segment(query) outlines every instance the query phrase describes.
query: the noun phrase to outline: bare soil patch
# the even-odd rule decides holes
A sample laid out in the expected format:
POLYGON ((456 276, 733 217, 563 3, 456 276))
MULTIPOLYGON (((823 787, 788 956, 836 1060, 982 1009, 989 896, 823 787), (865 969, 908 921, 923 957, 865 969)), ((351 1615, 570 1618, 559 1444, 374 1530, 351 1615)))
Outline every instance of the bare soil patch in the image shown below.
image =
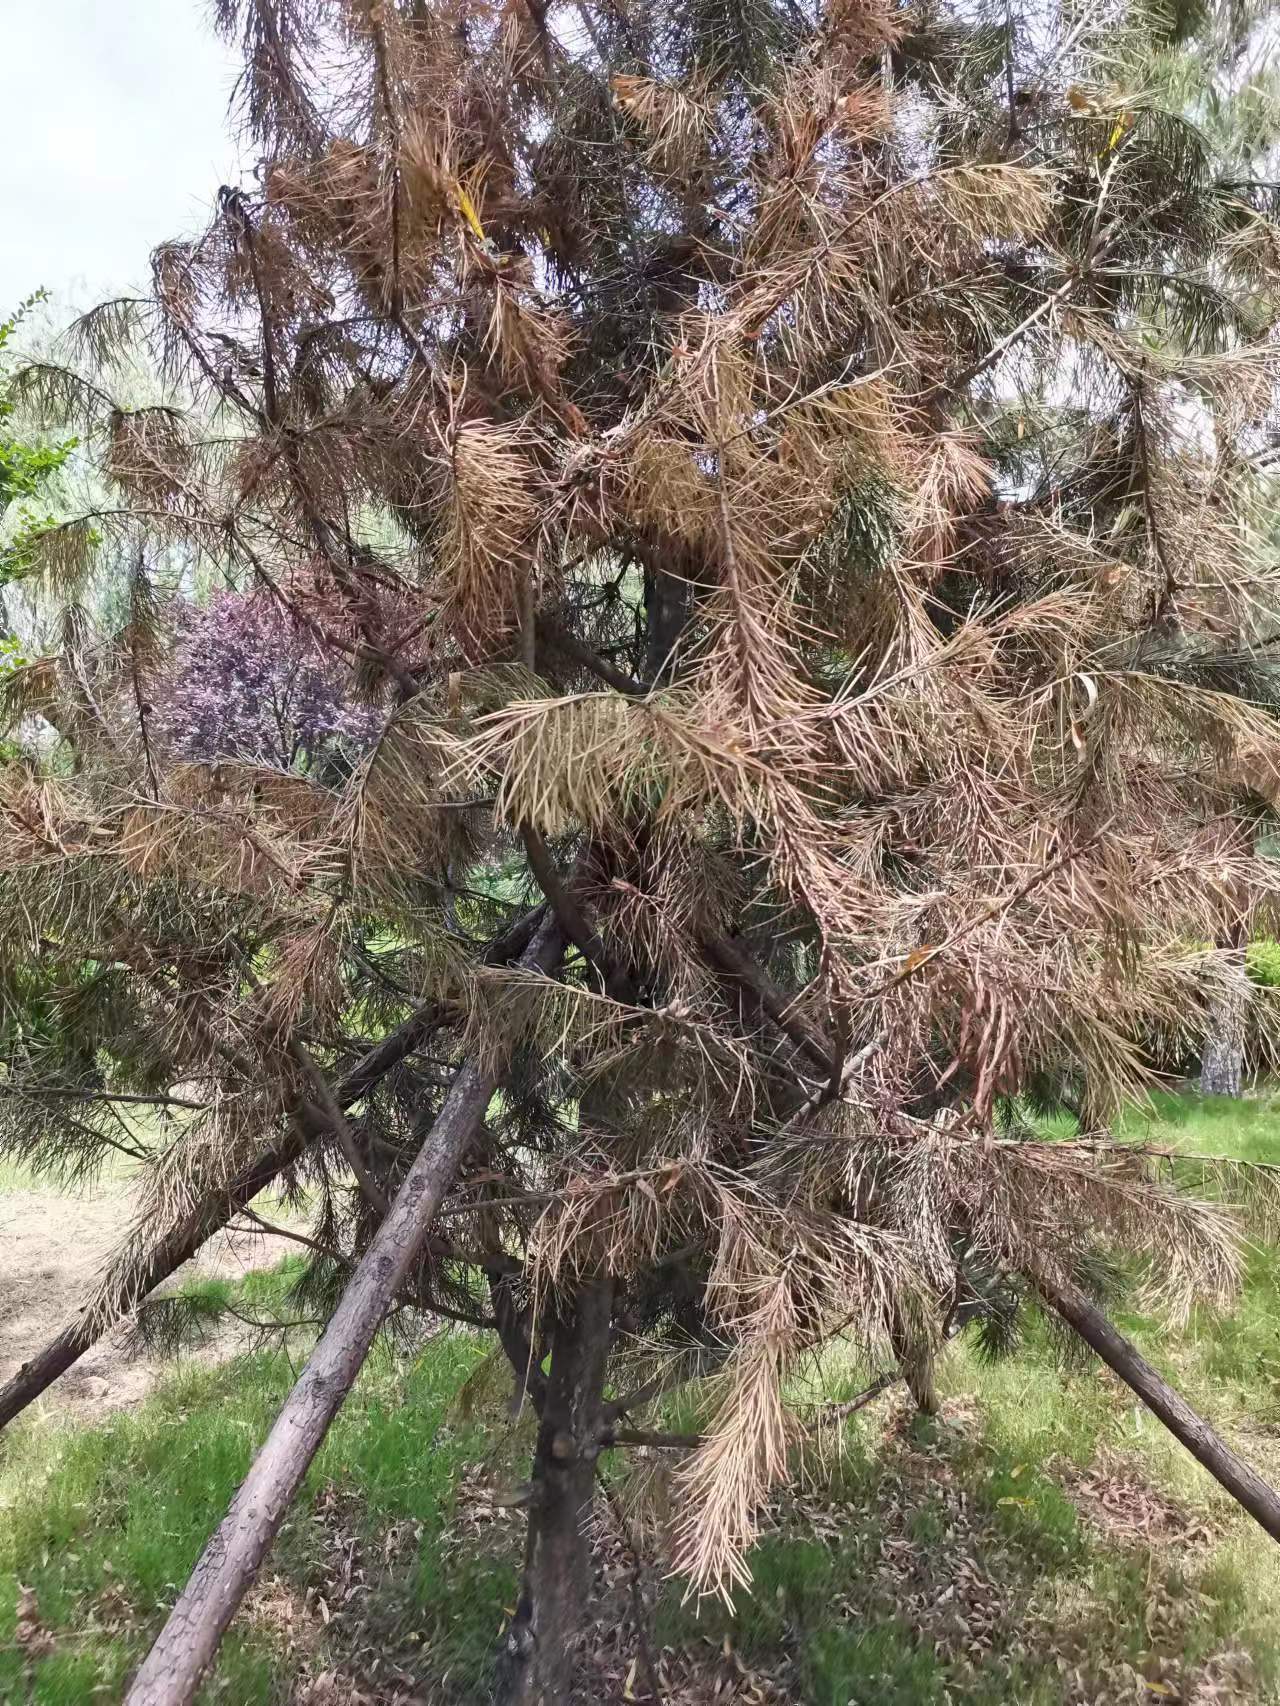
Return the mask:
MULTIPOLYGON (((91 1194, 69 1195, 37 1188, 0 1191, 0 1382, 7 1379, 66 1325, 83 1305, 110 1254, 125 1235, 136 1210, 136 1191, 127 1183, 117 1182, 91 1194)), ((88 1415, 138 1404, 147 1394, 166 1365, 131 1352, 126 1325, 104 1338, 61 1378, 38 1403, 43 1410, 88 1415)), ((220 1234, 194 1260, 178 1272, 174 1284, 196 1272, 234 1276, 274 1263, 280 1244, 264 1234, 220 1234)), ((202 1360, 214 1360, 236 1349, 236 1335, 229 1333, 194 1354, 202 1360)))

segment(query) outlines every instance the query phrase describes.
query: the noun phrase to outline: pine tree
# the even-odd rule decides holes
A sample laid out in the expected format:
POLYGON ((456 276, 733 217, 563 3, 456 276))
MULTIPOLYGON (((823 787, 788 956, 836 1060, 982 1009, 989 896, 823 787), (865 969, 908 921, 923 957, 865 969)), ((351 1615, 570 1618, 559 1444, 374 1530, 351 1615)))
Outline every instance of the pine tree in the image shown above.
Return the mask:
MULTIPOLYGON (((174 1316, 151 1292, 198 1243, 281 1178, 318 1193, 311 1290, 337 1307, 313 1360, 129 1699, 187 1701, 392 1301, 492 1333, 537 1421, 523 1590, 499 1660, 501 1699, 566 1701, 588 1589, 590 1512, 603 1449, 647 1440, 679 1449, 671 1559, 695 1593, 741 1591, 757 1516, 809 1427, 787 1402, 789 1373, 836 1339, 900 1370, 928 1408, 933 1358, 961 1318, 1001 1335, 1032 1297, 1064 1315, 1280 1538, 1276 1502, 1103 1322, 1090 1298, 1100 1256, 1135 1251, 1173 1311, 1232 1294, 1244 1217, 1267 1210, 1269 1181, 1111 1140, 1107 1118, 1151 1082, 1155 1062, 1200 1043, 1230 956, 1200 949, 1275 904, 1278 872, 1238 827, 1271 814, 1280 784, 1280 723, 1239 681, 1268 655, 1252 621, 1275 577, 1259 458, 1272 416, 1280 253, 1272 196, 1141 87, 1142 52, 1183 26, 1122 3, 1093 13, 808 0, 506 0, 220 0, 220 25, 243 44, 242 116, 262 159, 254 187, 223 189, 209 230, 156 252, 151 296, 104 305, 73 328, 66 361, 27 368, 20 397, 96 445, 120 502, 41 532, 30 569, 64 605, 64 644, 9 684, 11 717, 50 716, 63 747, 7 766, 0 784, 0 988, 41 972, 49 1022, 10 1043, 0 1097, 3 1148, 48 1168, 91 1169, 111 1142, 122 1095, 170 1109, 140 1219, 87 1312, 0 1395, 3 1422, 123 1312, 174 1316), (180 617, 164 566, 181 557, 267 599, 349 678, 377 733, 345 769, 185 751, 154 707, 180 617), (117 408, 101 371, 135 340, 161 365, 170 392, 153 407, 117 408), (696 1382, 707 1421, 693 1447, 635 1425, 664 1393, 696 1382), (104 559, 120 566, 122 620, 93 625, 78 600, 104 559), (1049 1142, 1025 1114, 1037 1100, 1076 1110, 1080 1136, 1049 1142)), ((1264 1056, 1277 1037, 1273 1001, 1253 989, 1247 1019, 1264 1056)))
MULTIPOLYGON (((1245 5, 1197 15, 1194 8, 1177 22, 1169 41, 1153 59, 1147 76, 1170 106, 1179 108, 1209 139, 1224 180, 1274 186, 1280 142, 1280 83, 1271 64, 1269 11, 1245 5)), ((1239 1096, 1245 1067, 1248 995, 1245 956, 1248 913, 1243 907, 1218 944, 1235 975, 1221 980, 1202 1049, 1199 1088, 1204 1095, 1239 1096)), ((1276 628, 1276 612, 1264 592, 1248 615, 1236 690, 1257 704, 1280 707, 1280 678, 1266 655, 1266 639, 1276 628)), ((1245 842, 1258 834, 1260 826, 1246 807, 1238 831, 1245 842)), ((1231 685, 1232 667, 1224 660, 1219 666, 1221 685, 1231 685)))

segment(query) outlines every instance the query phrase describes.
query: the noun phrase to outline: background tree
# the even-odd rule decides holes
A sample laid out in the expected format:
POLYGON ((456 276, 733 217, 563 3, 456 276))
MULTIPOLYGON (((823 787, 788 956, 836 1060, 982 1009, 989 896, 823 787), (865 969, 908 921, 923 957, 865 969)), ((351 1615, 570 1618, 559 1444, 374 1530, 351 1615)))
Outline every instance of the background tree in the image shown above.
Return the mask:
MULTIPOLYGON (((1280 86, 1270 47, 1272 24, 1268 9, 1245 5, 1210 9, 1187 8, 1179 13, 1169 40, 1154 57, 1146 75, 1170 106, 1183 112, 1209 140, 1225 181, 1256 186, 1255 193, 1274 193, 1280 136, 1280 86)), ((1247 906, 1241 907, 1218 943, 1233 974, 1222 981, 1202 1053, 1199 1085, 1202 1095, 1239 1095, 1245 1068, 1248 998, 1245 954, 1251 919, 1247 906)), ((1261 591, 1252 609, 1243 615, 1244 629, 1234 665, 1227 651, 1214 662, 1214 682, 1274 711, 1280 704, 1280 678, 1272 655, 1278 615, 1266 593, 1261 591)), ((1256 462, 1264 476, 1260 524, 1274 539, 1273 454, 1269 444, 1255 445, 1256 462)), ((1240 835, 1246 842, 1265 830, 1247 799, 1241 802, 1240 835)))
MULTIPOLYGON (((345 663, 264 588, 243 593, 229 590, 214 595, 202 606, 179 606, 173 659, 168 676, 158 684, 156 712, 160 734, 176 756, 200 759, 233 758, 283 772, 327 767, 340 776, 350 771, 352 757, 372 742, 381 720, 376 711, 353 701, 351 674, 345 663)), ((324 609, 324 600, 312 589, 302 589, 312 608, 324 609)))
MULTIPOLYGON (((34 442, 17 427, 14 402, 8 394, 7 375, 12 363, 11 352, 6 353, 25 316, 45 297, 41 291, 29 297, 9 319, 0 322, 0 589, 22 575, 28 566, 28 545, 33 535, 48 521, 39 506, 52 476, 64 464, 76 445, 73 439, 54 443, 34 442)), ((0 671, 8 672, 24 662, 21 644, 13 632, 0 632, 0 671)), ((0 601, 0 626, 4 620, 3 605, 0 601)))
MULTIPOLYGON (((0 938, 9 962, 72 982, 54 1036, 12 1051, 1 1104, 5 1147, 50 1167, 101 1155, 120 1095, 196 1100, 150 1158, 145 1210, 88 1311, 0 1395, 3 1421, 272 1180, 306 1181, 318 1194, 311 1290, 342 1301, 261 1457, 132 1690, 134 1703, 187 1700, 393 1300, 492 1332, 537 1418, 524 1584, 499 1663, 503 1699, 566 1700, 587 1582, 589 1515, 602 1450, 655 1435, 634 1423, 672 1385, 697 1381, 705 1424, 678 1470, 671 1558, 696 1592, 740 1589, 757 1515, 804 1429, 786 1401, 788 1373, 837 1338, 901 1368, 928 1405, 930 1360, 964 1309, 1001 1333, 1029 1292, 1080 1331, 1278 1536, 1277 1503, 1102 1321, 1087 1294, 1117 1250, 1140 1255, 1172 1308, 1228 1295, 1238 1274, 1237 1221, 1216 1198, 1267 1190, 1111 1141, 1104 1124, 1172 1047, 1197 1047, 1230 964, 1190 947, 1275 900, 1276 868, 1238 834, 1242 799, 1266 814, 1280 769, 1277 721, 1222 678, 1275 574, 1253 454, 1269 430, 1279 249, 1268 189, 1222 173, 1204 137, 1130 70, 1169 22, 1119 3, 1082 17, 875 5, 454 5, 223 0, 220 21, 244 46, 243 113, 263 160, 258 189, 224 189, 207 233, 157 251, 151 297, 104 305, 73 328, 65 361, 31 364, 17 381, 25 404, 78 424, 119 499, 40 533, 32 567, 67 604, 66 644, 13 679, 11 712, 55 711, 65 761, 9 765, 0 804, 0 938), (347 777, 276 751, 195 764, 155 719, 153 686, 173 672, 159 554, 178 551, 228 577, 344 667, 378 731, 347 777), (174 385, 172 400, 123 410, 97 370, 140 338, 174 385), (104 546, 126 565, 117 624, 84 620, 75 597, 104 546), (1080 1138, 1048 1142, 1020 1112, 1044 1088, 1078 1095, 1080 1138)), ((1268 1047, 1274 1007, 1260 989, 1249 1017, 1268 1047)))

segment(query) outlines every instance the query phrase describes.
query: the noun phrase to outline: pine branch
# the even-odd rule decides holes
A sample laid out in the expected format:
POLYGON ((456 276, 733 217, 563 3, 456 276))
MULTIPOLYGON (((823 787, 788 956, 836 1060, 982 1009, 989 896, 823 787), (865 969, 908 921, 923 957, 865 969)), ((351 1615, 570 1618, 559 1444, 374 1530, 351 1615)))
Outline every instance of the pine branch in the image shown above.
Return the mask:
POLYGON ((385 1217, 389 1208, 389 1200, 367 1166, 346 1117, 325 1076, 319 1069, 303 1042, 296 1037, 289 1043, 289 1050, 301 1067, 305 1080, 311 1089, 320 1115, 333 1134, 365 1198, 380 1217, 385 1217))

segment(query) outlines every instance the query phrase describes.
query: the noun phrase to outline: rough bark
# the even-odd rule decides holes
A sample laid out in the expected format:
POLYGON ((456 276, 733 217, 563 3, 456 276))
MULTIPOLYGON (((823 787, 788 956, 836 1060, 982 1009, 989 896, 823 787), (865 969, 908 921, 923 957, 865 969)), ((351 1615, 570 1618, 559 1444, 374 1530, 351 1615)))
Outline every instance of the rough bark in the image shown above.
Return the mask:
POLYGON ((511 1412, 513 1418, 519 1415, 526 1401, 530 1402, 538 1416, 542 1415, 546 1399, 547 1382, 530 1335, 530 1326, 513 1293, 513 1275, 489 1273, 488 1280, 496 1330, 500 1345, 511 1367, 514 1378, 511 1412))
POLYGON ((765 1013, 821 1073, 830 1078, 837 1064, 829 1049, 814 1035, 796 1009, 795 997, 775 983, 764 968, 749 952, 742 943, 729 936, 708 934, 701 938, 700 946, 706 958, 722 973, 739 981, 754 993, 765 1013))
POLYGON ((687 622, 692 602, 692 586, 683 576, 660 563, 646 566, 646 600, 648 607, 647 639, 645 663, 645 682, 651 687, 671 678, 675 668, 675 651, 687 622))
POLYGON ((610 1338, 613 1291, 611 1281, 601 1279, 584 1283, 562 1306, 551 1332, 551 1356, 534 1456, 525 1563, 517 1609, 500 1653, 495 1699, 499 1706, 563 1706, 570 1698, 575 1653, 590 1585, 590 1553, 588 1531, 597 1462, 605 1434, 603 1388, 610 1338))
MULTIPOLYGON (((286 1401, 217 1532, 209 1542, 126 1697, 126 1706, 184 1706, 191 1700, 337 1412, 357 1376, 390 1303, 410 1274, 433 1218, 481 1124, 499 1080, 497 1065, 482 1065, 473 1059, 463 1064, 406 1177, 299 1380, 286 1401)), ((520 962, 529 968, 547 972, 561 955, 563 939, 556 924, 546 920, 520 962)))
POLYGON ((1229 956, 1231 975, 1214 998, 1210 1009, 1208 1030, 1203 1047, 1199 1088, 1202 1095, 1236 1097, 1241 1093, 1248 986, 1243 942, 1232 943, 1229 956))
MULTIPOLYGON (((0 1431, 37 1399, 115 1324, 182 1266, 303 1154, 310 1136, 294 1121, 285 1136, 242 1171, 230 1184, 200 1205, 185 1223, 153 1251, 123 1294, 123 1309, 110 1319, 84 1311, 36 1356, 25 1363, 0 1390, 0 1431)), ((440 1013, 437 1003, 426 1003, 361 1058, 333 1089, 334 1101, 342 1109, 352 1106, 414 1049, 440 1013)), ((537 907, 525 914, 491 944, 484 957, 487 963, 497 963, 524 952, 545 915, 545 908, 537 907)))
POLYGON ((919 1332, 903 1328, 895 1331, 892 1337, 893 1348, 898 1361, 900 1371, 918 1411, 932 1417, 938 1413, 939 1401, 935 1381, 936 1354, 934 1346, 924 1339, 919 1332))
POLYGON ((1177 1393, 1077 1288, 1035 1272, 1031 1276, 1041 1296, 1129 1387, 1169 1430, 1274 1540, 1280 1541, 1280 1495, 1260 1477, 1254 1469, 1237 1456, 1209 1424, 1177 1393))

